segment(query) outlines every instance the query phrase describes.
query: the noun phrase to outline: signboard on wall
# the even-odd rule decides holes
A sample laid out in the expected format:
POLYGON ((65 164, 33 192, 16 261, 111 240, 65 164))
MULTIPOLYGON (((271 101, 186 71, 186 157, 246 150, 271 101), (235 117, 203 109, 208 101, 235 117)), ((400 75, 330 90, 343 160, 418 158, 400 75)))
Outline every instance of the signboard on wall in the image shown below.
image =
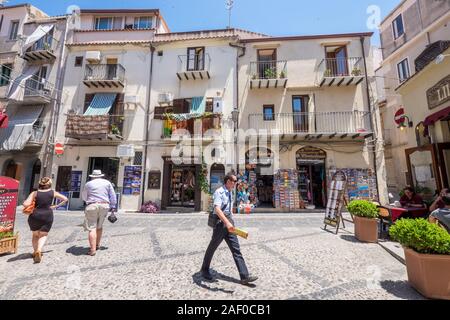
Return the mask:
POLYGON ((140 195, 141 185, 142 167, 140 166, 125 166, 124 171, 123 190, 123 194, 126 195, 140 195))
POLYGON ((297 151, 296 156, 298 160, 301 159, 326 159, 326 152, 320 149, 313 147, 307 146, 297 151))
POLYGON ((157 170, 159 171, 150 171, 148 177, 148 189, 158 189, 159 191, 161 184, 161 171, 157 170))
POLYGON ((8 177, 0 177, 0 233, 7 232, 13 232, 14 230, 15 216, 17 204, 18 193, 19 185, 19 181, 8 177))
POLYGON ((433 109, 441 105, 446 102, 450 101, 450 75, 449 75, 440 81, 434 86, 428 90, 426 94, 427 94, 428 105, 429 109, 433 109))
POLYGON ((71 184, 72 198, 80 198, 81 185, 82 179, 82 171, 72 171, 71 174, 71 184))

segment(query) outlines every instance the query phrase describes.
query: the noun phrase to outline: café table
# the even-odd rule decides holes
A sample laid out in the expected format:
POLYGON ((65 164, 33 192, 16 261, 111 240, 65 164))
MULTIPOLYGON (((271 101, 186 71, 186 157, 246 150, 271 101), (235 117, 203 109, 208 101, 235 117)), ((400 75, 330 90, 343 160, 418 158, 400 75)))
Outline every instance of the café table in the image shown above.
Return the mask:
POLYGON ((388 206, 388 208, 391 212, 392 219, 392 223, 401 218, 418 218, 423 217, 428 213, 428 209, 426 208, 407 207, 407 208, 402 207, 388 206))

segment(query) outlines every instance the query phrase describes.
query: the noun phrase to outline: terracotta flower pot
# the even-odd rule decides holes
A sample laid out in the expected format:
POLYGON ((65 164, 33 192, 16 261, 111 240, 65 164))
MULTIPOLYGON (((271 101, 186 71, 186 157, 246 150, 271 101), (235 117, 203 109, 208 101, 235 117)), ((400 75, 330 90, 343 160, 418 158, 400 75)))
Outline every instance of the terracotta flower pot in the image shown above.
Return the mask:
POLYGON ((375 243, 378 241, 378 221, 377 219, 373 219, 365 218, 357 216, 354 216, 355 231, 355 235, 357 239, 364 242, 375 243))
POLYGON ((411 249, 404 247, 405 256, 408 278, 409 283, 419 292, 427 298, 450 300, 450 255, 424 254, 418 253, 411 249))

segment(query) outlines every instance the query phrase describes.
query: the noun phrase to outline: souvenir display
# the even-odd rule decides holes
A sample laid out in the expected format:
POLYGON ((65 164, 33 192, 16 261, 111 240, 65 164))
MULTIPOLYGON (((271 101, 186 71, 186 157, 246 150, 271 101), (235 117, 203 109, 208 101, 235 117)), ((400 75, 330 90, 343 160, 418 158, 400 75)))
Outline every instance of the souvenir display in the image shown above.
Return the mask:
POLYGON ((274 175, 274 196, 275 208, 300 209, 304 208, 304 202, 301 196, 300 197, 298 178, 298 174, 297 170, 293 169, 281 169, 274 175))

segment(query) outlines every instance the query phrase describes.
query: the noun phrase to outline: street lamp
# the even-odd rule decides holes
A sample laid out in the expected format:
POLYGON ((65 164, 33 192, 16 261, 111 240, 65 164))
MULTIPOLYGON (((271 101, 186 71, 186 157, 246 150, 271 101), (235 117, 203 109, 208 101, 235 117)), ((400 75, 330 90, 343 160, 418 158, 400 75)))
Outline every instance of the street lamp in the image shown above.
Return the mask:
POLYGON ((445 57, 446 57, 450 56, 450 54, 440 54, 440 56, 439 54, 435 60, 435 63, 438 64, 442 63, 444 61, 445 57))

